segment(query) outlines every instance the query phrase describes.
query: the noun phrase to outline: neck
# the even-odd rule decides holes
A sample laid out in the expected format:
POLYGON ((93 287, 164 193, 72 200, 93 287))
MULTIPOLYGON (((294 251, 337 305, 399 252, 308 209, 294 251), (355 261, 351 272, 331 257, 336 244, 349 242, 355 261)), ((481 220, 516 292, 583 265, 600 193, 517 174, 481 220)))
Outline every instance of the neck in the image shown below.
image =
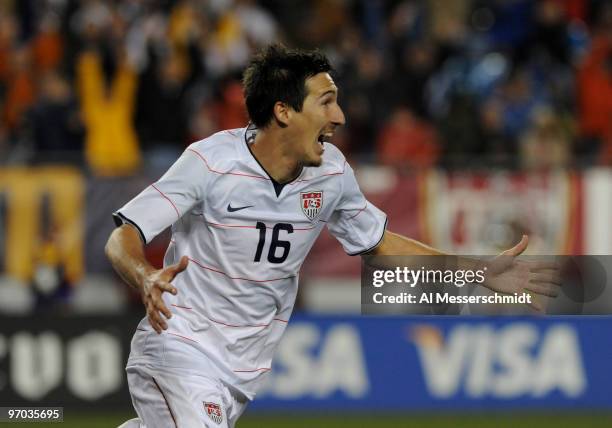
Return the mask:
POLYGON ((266 129, 258 130, 254 141, 250 146, 251 152, 269 175, 273 179, 277 182, 282 184, 290 181, 297 177, 301 171, 302 166, 291 153, 289 148, 292 147, 291 141, 292 137, 281 129, 271 129, 266 129))

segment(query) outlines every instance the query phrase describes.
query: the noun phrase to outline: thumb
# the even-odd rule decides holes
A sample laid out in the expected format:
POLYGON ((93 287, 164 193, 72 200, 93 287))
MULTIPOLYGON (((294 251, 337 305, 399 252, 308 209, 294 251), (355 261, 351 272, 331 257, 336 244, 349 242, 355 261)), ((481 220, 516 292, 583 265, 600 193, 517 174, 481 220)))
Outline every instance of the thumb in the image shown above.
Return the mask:
POLYGON ((504 252, 503 254, 507 256, 511 256, 515 257, 518 256, 524 252, 528 245, 529 240, 527 235, 522 235, 521 241, 516 245, 512 248, 504 252))
POLYGON ((178 274, 186 269, 188 265, 189 261, 188 257, 186 256, 182 256, 178 263, 171 265, 166 268, 166 272, 170 274, 173 278, 178 274))

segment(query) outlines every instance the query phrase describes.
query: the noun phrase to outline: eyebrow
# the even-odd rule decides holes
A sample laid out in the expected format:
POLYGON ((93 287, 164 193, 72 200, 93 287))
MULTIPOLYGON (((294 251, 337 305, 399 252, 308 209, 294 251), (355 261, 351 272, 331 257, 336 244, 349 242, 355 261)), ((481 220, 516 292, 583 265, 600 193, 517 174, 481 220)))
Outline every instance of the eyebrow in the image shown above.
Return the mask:
POLYGON ((337 95, 337 89, 330 89, 325 92, 318 97, 319 99, 324 97, 325 96, 330 94, 333 95, 337 95))

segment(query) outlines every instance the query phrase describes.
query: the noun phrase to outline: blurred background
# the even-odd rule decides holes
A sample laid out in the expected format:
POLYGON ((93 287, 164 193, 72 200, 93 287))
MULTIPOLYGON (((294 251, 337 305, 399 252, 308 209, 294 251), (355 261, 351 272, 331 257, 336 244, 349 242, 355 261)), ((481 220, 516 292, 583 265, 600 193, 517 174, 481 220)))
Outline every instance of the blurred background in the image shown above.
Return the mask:
MULTIPOLYGON (((187 145, 222 129, 244 127, 248 121, 242 97, 241 74, 253 51, 272 42, 324 51, 333 62, 347 124, 333 141, 347 156, 368 199, 389 214, 389 229, 454 253, 495 254, 517 242, 523 233, 530 234, 529 254, 612 254, 612 0, 171 0, 0 0, 0 405, 63 405, 76 426, 114 426, 132 413, 123 370, 132 333, 144 311, 137 296, 115 276, 102 250, 114 226, 110 214, 167 170, 187 145)), ((360 258, 349 258, 325 231, 304 266, 297 308, 268 385, 239 426, 345 426, 501 426, 563 424, 612 426, 611 319, 604 317, 572 318, 508 318, 360 317, 360 258)), ((167 231, 146 248, 151 262, 160 266, 169 237, 167 231)))

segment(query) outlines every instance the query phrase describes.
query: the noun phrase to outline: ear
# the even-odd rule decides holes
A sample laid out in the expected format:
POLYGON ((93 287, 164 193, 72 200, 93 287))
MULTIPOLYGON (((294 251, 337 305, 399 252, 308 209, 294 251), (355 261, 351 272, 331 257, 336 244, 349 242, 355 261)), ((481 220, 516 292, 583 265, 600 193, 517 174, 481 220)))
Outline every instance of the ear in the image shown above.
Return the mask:
POLYGON ((279 101, 274 104, 273 113, 276 121, 279 127, 283 128, 288 126, 292 111, 288 105, 284 103, 279 101))

